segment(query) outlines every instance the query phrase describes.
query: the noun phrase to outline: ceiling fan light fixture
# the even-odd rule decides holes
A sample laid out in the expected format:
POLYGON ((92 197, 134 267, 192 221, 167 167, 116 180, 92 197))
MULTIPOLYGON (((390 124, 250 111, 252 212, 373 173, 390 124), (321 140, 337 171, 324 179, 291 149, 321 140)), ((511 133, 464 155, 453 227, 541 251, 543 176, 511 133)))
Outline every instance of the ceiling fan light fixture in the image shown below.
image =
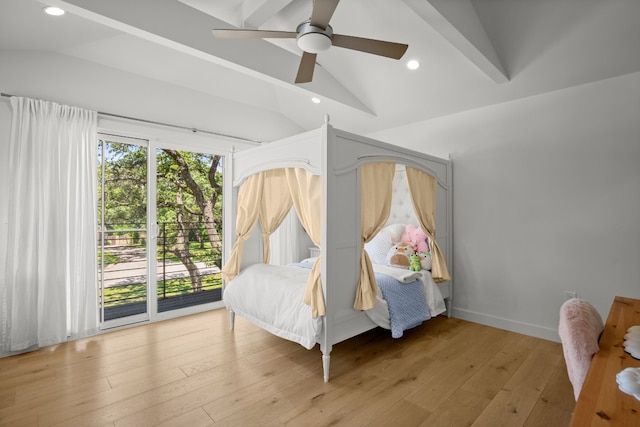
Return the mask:
POLYGON ((322 33, 312 33, 314 32, 300 35, 297 40, 298 47, 302 50, 309 53, 317 53, 322 52, 328 50, 331 46, 331 39, 326 35, 322 33))
POLYGON ((311 54, 316 54, 327 50, 331 47, 333 31, 331 26, 327 25, 326 29, 312 25, 309 21, 305 21, 298 26, 296 30, 298 34, 297 39, 297 44, 300 49, 311 54))

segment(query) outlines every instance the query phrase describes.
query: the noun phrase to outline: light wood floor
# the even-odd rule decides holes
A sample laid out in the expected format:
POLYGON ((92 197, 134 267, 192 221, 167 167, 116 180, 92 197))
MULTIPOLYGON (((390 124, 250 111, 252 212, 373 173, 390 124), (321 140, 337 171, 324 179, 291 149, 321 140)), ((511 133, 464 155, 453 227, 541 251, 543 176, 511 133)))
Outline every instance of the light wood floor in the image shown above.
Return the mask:
POLYGON ((575 403, 567 375, 560 344, 455 319, 439 317, 409 331, 400 339, 392 339, 388 330, 376 329, 335 346, 331 355, 331 381, 323 383, 320 349, 306 350, 299 345, 273 336, 238 317, 235 331, 229 331, 227 310, 216 310, 179 319, 117 331, 0 360, 0 426, 207 426, 212 425, 235 426, 352 426, 567 426, 575 403))

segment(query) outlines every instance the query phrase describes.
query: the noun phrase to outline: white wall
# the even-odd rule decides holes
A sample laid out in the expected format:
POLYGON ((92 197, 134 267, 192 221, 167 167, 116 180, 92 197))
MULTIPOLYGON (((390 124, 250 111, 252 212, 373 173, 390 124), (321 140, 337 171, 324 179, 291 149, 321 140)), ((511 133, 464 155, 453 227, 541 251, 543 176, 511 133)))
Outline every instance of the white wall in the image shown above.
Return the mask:
POLYGON ((640 72, 611 79, 463 113, 373 135, 384 140, 445 157, 450 152, 453 162, 454 208, 454 316, 557 341, 558 310, 565 298, 564 290, 577 292, 578 297, 590 300, 605 319, 615 294, 640 298, 640 72))

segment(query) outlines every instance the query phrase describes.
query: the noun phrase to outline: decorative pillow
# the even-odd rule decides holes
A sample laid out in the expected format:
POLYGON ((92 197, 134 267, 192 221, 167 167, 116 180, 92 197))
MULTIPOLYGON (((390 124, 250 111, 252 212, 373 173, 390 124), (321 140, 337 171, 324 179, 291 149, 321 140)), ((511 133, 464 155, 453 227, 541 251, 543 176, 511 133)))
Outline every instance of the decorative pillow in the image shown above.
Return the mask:
POLYGON ((382 230, 388 234, 391 240, 392 244, 395 244, 402 241, 401 237, 404 232, 406 228, 405 224, 401 224, 393 224, 385 226, 382 230))
POLYGON ((393 243, 388 233, 384 232, 382 229, 372 240, 366 243, 364 247, 367 252, 372 263, 386 265, 387 263, 386 258, 387 254, 393 245, 393 243))
POLYGON ((392 267, 397 267, 401 268, 408 269, 410 264, 410 255, 416 254, 414 250, 408 243, 400 242, 393 246, 388 252, 386 258, 387 264, 392 267))

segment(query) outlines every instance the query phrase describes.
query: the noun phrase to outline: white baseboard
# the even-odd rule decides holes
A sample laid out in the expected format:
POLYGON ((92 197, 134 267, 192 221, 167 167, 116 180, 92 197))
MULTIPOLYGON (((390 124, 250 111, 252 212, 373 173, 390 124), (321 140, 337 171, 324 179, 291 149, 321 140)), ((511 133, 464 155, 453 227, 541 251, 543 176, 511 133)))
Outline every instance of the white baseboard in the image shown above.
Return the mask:
POLYGON ((453 306, 452 313, 452 317, 505 330, 556 342, 560 342, 557 329, 553 329, 536 325, 516 321, 509 319, 499 317, 457 308, 453 306))

